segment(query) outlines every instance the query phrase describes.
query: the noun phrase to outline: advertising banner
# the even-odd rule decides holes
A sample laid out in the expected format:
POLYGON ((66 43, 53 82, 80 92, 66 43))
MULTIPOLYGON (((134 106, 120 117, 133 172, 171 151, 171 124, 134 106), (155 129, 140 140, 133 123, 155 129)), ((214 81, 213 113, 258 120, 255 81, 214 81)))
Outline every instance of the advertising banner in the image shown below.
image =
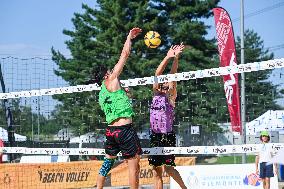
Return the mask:
MULTIPOLYGON (((127 186, 129 185, 129 181, 128 168, 127 163, 123 163, 111 170, 111 186, 127 186)), ((145 158, 140 160, 139 185, 149 185, 153 184, 153 176, 152 167, 150 166, 147 158, 145 158)), ((187 165, 185 166, 195 165, 195 157, 176 157, 176 162, 175 160, 176 165, 180 166, 187 165)), ((166 173, 163 173, 163 180, 165 184, 170 182, 170 178, 169 177, 166 173)))
MULTIPOLYGON (((220 62, 220 67, 231 66, 236 66, 237 64, 236 56, 235 43, 234 37, 233 28, 230 17, 226 10, 220 7, 213 9, 215 21, 218 46, 220 62)), ((226 98, 231 121, 232 131, 237 132, 241 132, 240 106, 238 78, 238 73, 234 74, 231 74, 223 76, 225 94, 226 98)))
POLYGON ((97 161, 78 161, 80 162, 58 163, 47 163, 37 164, 35 163, 31 164, 27 163, 23 164, 19 163, 7 164, 2 164, 0 167, 0 189, 51 189, 58 188, 62 189, 73 188, 80 188, 91 187, 95 186, 99 168, 103 162, 97 161))
MULTIPOLYGON (((104 161, 78 161, 76 162, 54 163, 20 163, 2 164, 0 167, 0 189, 53 189, 58 188, 62 189, 73 188, 89 188, 95 187, 99 170, 103 162, 104 161)), ((106 180, 105 186, 129 186, 128 167, 125 161, 112 169, 106 180)), ((149 165, 147 157, 140 160, 140 170, 139 174, 140 180, 140 185, 145 184, 153 184, 153 176, 152 167, 149 165)), ((195 157, 176 157, 176 165, 185 165, 187 166, 195 164, 195 157)), ((169 176, 164 173, 163 176, 164 183, 169 183, 169 176)))
MULTIPOLYGON (((227 164, 225 165, 209 165, 187 166, 181 166, 177 167, 177 169, 181 175, 187 187, 191 189, 263 189, 262 183, 257 174, 255 174, 255 164, 227 164)), ((271 178, 271 184, 270 189, 278 189, 278 181, 276 176, 271 178)), ((180 188, 176 182, 171 178, 170 183, 170 189, 178 189, 180 188)))

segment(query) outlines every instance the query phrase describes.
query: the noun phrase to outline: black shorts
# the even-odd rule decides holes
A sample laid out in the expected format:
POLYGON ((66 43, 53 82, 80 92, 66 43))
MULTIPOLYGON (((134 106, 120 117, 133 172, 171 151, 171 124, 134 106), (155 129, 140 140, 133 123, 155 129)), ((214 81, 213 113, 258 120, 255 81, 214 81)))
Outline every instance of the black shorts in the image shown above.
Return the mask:
POLYGON ((130 158, 135 157, 136 154, 141 155, 142 153, 141 144, 140 146, 140 141, 136 132, 134 129, 132 124, 126 124, 128 125, 120 126, 108 126, 106 130, 105 136, 106 136, 105 150, 106 154, 110 155, 111 156, 115 156, 120 152, 122 153, 122 157, 125 159, 129 159, 130 158))
POLYGON ((266 162, 261 162, 260 165, 260 176, 259 174, 260 178, 265 179, 263 178, 267 178, 274 177, 273 168, 273 164, 265 165, 268 163, 266 162))
MULTIPOLYGON (((165 133, 152 133, 150 136, 150 146, 153 147, 176 147, 176 136, 174 132, 163 134, 165 133)), ((175 156, 173 155, 150 155, 148 158, 149 164, 156 167, 159 166, 165 165, 172 166, 176 166, 174 160, 175 162, 175 156)))

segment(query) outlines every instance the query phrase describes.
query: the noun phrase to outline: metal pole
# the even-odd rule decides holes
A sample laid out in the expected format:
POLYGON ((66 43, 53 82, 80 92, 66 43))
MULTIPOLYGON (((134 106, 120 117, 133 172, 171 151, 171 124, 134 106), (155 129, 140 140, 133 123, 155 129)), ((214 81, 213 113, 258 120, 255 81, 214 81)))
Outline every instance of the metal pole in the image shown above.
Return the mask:
MULTIPOLYGON (((245 73, 241 73, 241 112, 242 130, 242 140, 243 144, 246 144, 246 128, 245 130, 246 121, 245 117, 246 113, 245 94, 245 73)), ((241 64, 243 64, 245 63, 244 54, 244 0, 241 0, 241 8, 240 6, 241 14, 241 36, 240 34, 241 40, 241 64)), ((242 163, 245 164, 246 162, 246 153, 242 154, 242 163)))
MULTIPOLYGON (((14 134, 15 132, 15 128, 13 124, 12 112, 11 110, 9 101, 6 99, 5 98, 2 102, 2 105, 5 111, 5 114, 7 125, 8 136, 9 146, 12 147, 15 145, 15 138, 14 134)), ((0 66, 0 82, 1 86, 0 91, 1 89, 3 94, 4 93, 6 92, 4 78, 2 72, 1 63, 0 66)), ((14 159, 14 155, 12 154, 10 154, 9 157, 10 162, 14 159)))
POLYGON ((31 112, 31 121, 32 131, 31 136, 33 143, 34 141, 34 129, 33 120, 34 122, 33 117, 33 112, 31 112))
POLYGON ((39 104, 40 99, 38 95, 37 100, 38 106, 37 111, 38 109, 37 116, 38 116, 37 119, 37 125, 38 129, 37 127, 38 130, 37 131, 38 141, 40 141, 40 119, 39 121, 40 117, 40 102, 39 104))

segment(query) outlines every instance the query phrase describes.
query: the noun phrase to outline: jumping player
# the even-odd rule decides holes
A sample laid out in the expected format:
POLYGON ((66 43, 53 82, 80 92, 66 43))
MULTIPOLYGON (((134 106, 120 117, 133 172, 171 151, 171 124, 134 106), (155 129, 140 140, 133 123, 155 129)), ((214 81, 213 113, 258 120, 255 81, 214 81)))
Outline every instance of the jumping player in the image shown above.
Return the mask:
MULTIPOLYGON (((151 147, 176 147, 176 137, 173 128, 175 102, 177 95, 176 82, 166 82, 168 83, 154 84, 153 89, 154 94, 152 102, 150 109, 150 124, 151 128, 150 143, 151 147)), ((175 155, 155 155, 153 156, 149 156, 148 160, 150 165, 153 166, 154 178, 154 189, 162 189, 163 187, 162 172, 165 171, 169 175, 179 184, 182 189, 187 189, 179 173, 175 168, 175 155)), ((173 74, 177 72, 178 64, 178 58, 179 54, 183 51, 185 45, 180 44, 171 47, 168 52, 166 56, 160 64, 156 70, 155 76, 158 76, 162 74, 171 58, 174 58, 170 73, 173 74)))
POLYGON ((129 170, 129 184, 131 189, 138 189, 139 183, 139 163, 142 152, 139 139, 136 132, 133 127, 132 121, 132 117, 134 114, 130 100, 124 89, 121 88, 119 78, 131 50, 131 40, 141 33, 141 28, 134 28, 130 30, 121 53, 120 59, 111 71, 107 70, 105 66, 101 66, 98 68, 94 69, 93 77, 93 81, 101 85, 101 90, 99 93, 99 103, 106 116, 106 120, 109 125, 107 128, 105 133, 106 139, 105 149, 106 155, 97 179, 97 188, 102 189, 107 175, 113 166, 118 153, 121 152, 123 158, 127 161, 129 170))

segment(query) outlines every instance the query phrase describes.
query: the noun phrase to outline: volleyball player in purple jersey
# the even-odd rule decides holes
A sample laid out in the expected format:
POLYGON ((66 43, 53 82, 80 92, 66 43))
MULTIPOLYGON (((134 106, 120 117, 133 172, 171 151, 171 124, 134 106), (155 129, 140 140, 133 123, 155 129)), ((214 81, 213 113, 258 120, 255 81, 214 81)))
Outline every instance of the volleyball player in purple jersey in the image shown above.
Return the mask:
MULTIPOLYGON (((154 94, 152 102, 150 109, 150 124, 151 128, 150 143, 151 147, 176 147, 176 138, 175 134, 173 130, 174 110, 176 97, 177 97, 176 82, 165 82, 167 83, 155 84, 153 86, 153 90, 154 94)), ((153 155, 148 157, 149 165, 153 166, 154 178, 154 189, 162 189, 163 187, 162 172, 165 171, 170 176, 179 184, 182 189, 185 189, 186 187, 179 173, 175 168, 175 155, 153 155)), ((171 68, 171 74, 177 73, 178 63, 178 58, 179 54, 183 51, 185 45, 181 44, 171 47, 166 56, 160 64, 156 70, 155 76, 158 76, 162 74, 171 58, 174 58, 173 64, 171 68)))

